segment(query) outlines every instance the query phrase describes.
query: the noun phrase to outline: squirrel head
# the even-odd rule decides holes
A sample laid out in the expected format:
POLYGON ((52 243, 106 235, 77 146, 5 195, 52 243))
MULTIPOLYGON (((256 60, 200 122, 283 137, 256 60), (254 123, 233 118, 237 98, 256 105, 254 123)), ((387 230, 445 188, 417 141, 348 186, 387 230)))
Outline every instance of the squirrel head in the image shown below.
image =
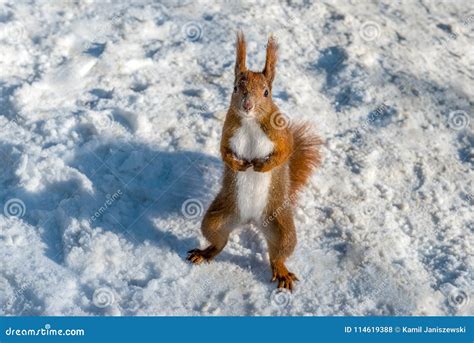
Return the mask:
POLYGON ((246 66, 246 45, 243 33, 239 32, 237 35, 235 73, 235 78, 233 92, 231 100, 231 107, 240 117, 251 118, 255 118, 272 112, 273 105, 272 96, 272 84, 274 79, 277 56, 277 43, 273 36, 269 37, 266 50, 266 60, 264 69, 260 72, 249 71, 246 66))

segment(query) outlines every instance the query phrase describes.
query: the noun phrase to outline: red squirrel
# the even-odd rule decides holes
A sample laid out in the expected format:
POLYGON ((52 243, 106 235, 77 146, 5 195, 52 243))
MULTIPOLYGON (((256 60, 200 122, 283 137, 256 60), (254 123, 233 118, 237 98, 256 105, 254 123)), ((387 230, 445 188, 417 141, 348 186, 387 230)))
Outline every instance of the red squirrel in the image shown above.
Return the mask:
POLYGON ((293 207, 296 203, 296 194, 307 182, 312 172, 320 165, 321 159, 319 148, 321 141, 319 137, 312 133, 309 124, 281 125, 282 116, 272 99, 272 84, 274 79, 277 59, 277 44, 273 36, 269 37, 266 52, 266 62, 262 72, 249 71, 246 66, 246 45, 244 35, 239 31, 237 38, 234 88, 229 109, 224 123, 220 148, 221 155, 224 162, 224 171, 221 189, 207 211, 202 221, 201 232, 210 244, 206 249, 194 249, 188 252, 187 259, 195 264, 210 260, 220 253, 227 243, 230 232, 237 226, 251 223, 262 229, 267 242, 272 273, 272 282, 278 281, 278 288, 285 288, 292 291, 294 282, 299 279, 287 269, 285 262, 294 250, 297 241, 293 215, 293 207))

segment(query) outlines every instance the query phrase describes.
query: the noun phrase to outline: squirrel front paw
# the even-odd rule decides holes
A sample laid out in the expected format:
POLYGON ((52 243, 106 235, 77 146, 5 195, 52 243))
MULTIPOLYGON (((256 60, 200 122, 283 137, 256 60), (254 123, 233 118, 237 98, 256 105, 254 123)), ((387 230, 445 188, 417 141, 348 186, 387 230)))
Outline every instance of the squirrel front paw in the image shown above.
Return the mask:
POLYGON ((246 160, 238 159, 237 158, 233 161, 235 161, 236 168, 233 170, 242 171, 246 171, 252 165, 251 162, 250 162, 246 160))
POLYGON ((269 170, 268 165, 268 163, 267 163, 270 158, 270 156, 268 156, 264 158, 258 158, 251 161, 250 163, 253 167, 254 171, 259 172, 265 172, 269 170))
POLYGON ((245 160, 238 157, 233 153, 232 152, 228 152, 225 157, 225 162, 229 165, 232 170, 237 171, 246 171, 252 165, 250 161, 245 160))

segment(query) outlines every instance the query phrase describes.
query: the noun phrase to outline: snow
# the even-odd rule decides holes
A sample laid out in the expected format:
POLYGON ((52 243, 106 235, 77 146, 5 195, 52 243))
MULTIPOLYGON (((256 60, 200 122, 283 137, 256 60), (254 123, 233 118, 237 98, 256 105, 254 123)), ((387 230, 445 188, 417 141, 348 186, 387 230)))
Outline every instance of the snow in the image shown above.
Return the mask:
POLYGON ((473 70, 474 6, 468 2, 356 2, 182 1, 161 3, 113 1, 45 2, 2 1, 0 9, 0 315, 472 315, 473 253, 473 70), (277 292, 271 278, 266 248, 260 232, 251 226, 234 232, 225 250, 212 263, 194 267, 185 261, 186 251, 205 244, 198 228, 203 214, 218 189, 223 166, 218 152, 222 123, 232 90, 235 32, 240 28, 247 34, 249 67, 262 69, 267 35, 274 31, 281 47, 274 90, 275 103, 294 121, 307 120, 316 125, 324 141, 324 163, 300 197, 296 217, 298 245, 287 266, 300 278, 293 293, 277 292))

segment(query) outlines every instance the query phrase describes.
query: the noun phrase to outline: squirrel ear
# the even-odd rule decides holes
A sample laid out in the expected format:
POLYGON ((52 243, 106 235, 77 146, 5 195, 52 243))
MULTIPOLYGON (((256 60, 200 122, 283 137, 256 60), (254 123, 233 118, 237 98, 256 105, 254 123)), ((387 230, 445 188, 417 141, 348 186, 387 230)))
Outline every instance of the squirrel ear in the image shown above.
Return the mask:
POLYGON ((235 73, 236 78, 238 76, 237 75, 246 70, 246 47, 245 38, 242 32, 240 30, 237 34, 236 49, 236 56, 235 73))
POLYGON ((269 39, 268 40, 266 52, 266 59, 265 66, 262 72, 266 78, 270 86, 271 86, 274 79, 277 59, 277 50, 278 48, 277 43, 273 35, 270 35, 269 39))

